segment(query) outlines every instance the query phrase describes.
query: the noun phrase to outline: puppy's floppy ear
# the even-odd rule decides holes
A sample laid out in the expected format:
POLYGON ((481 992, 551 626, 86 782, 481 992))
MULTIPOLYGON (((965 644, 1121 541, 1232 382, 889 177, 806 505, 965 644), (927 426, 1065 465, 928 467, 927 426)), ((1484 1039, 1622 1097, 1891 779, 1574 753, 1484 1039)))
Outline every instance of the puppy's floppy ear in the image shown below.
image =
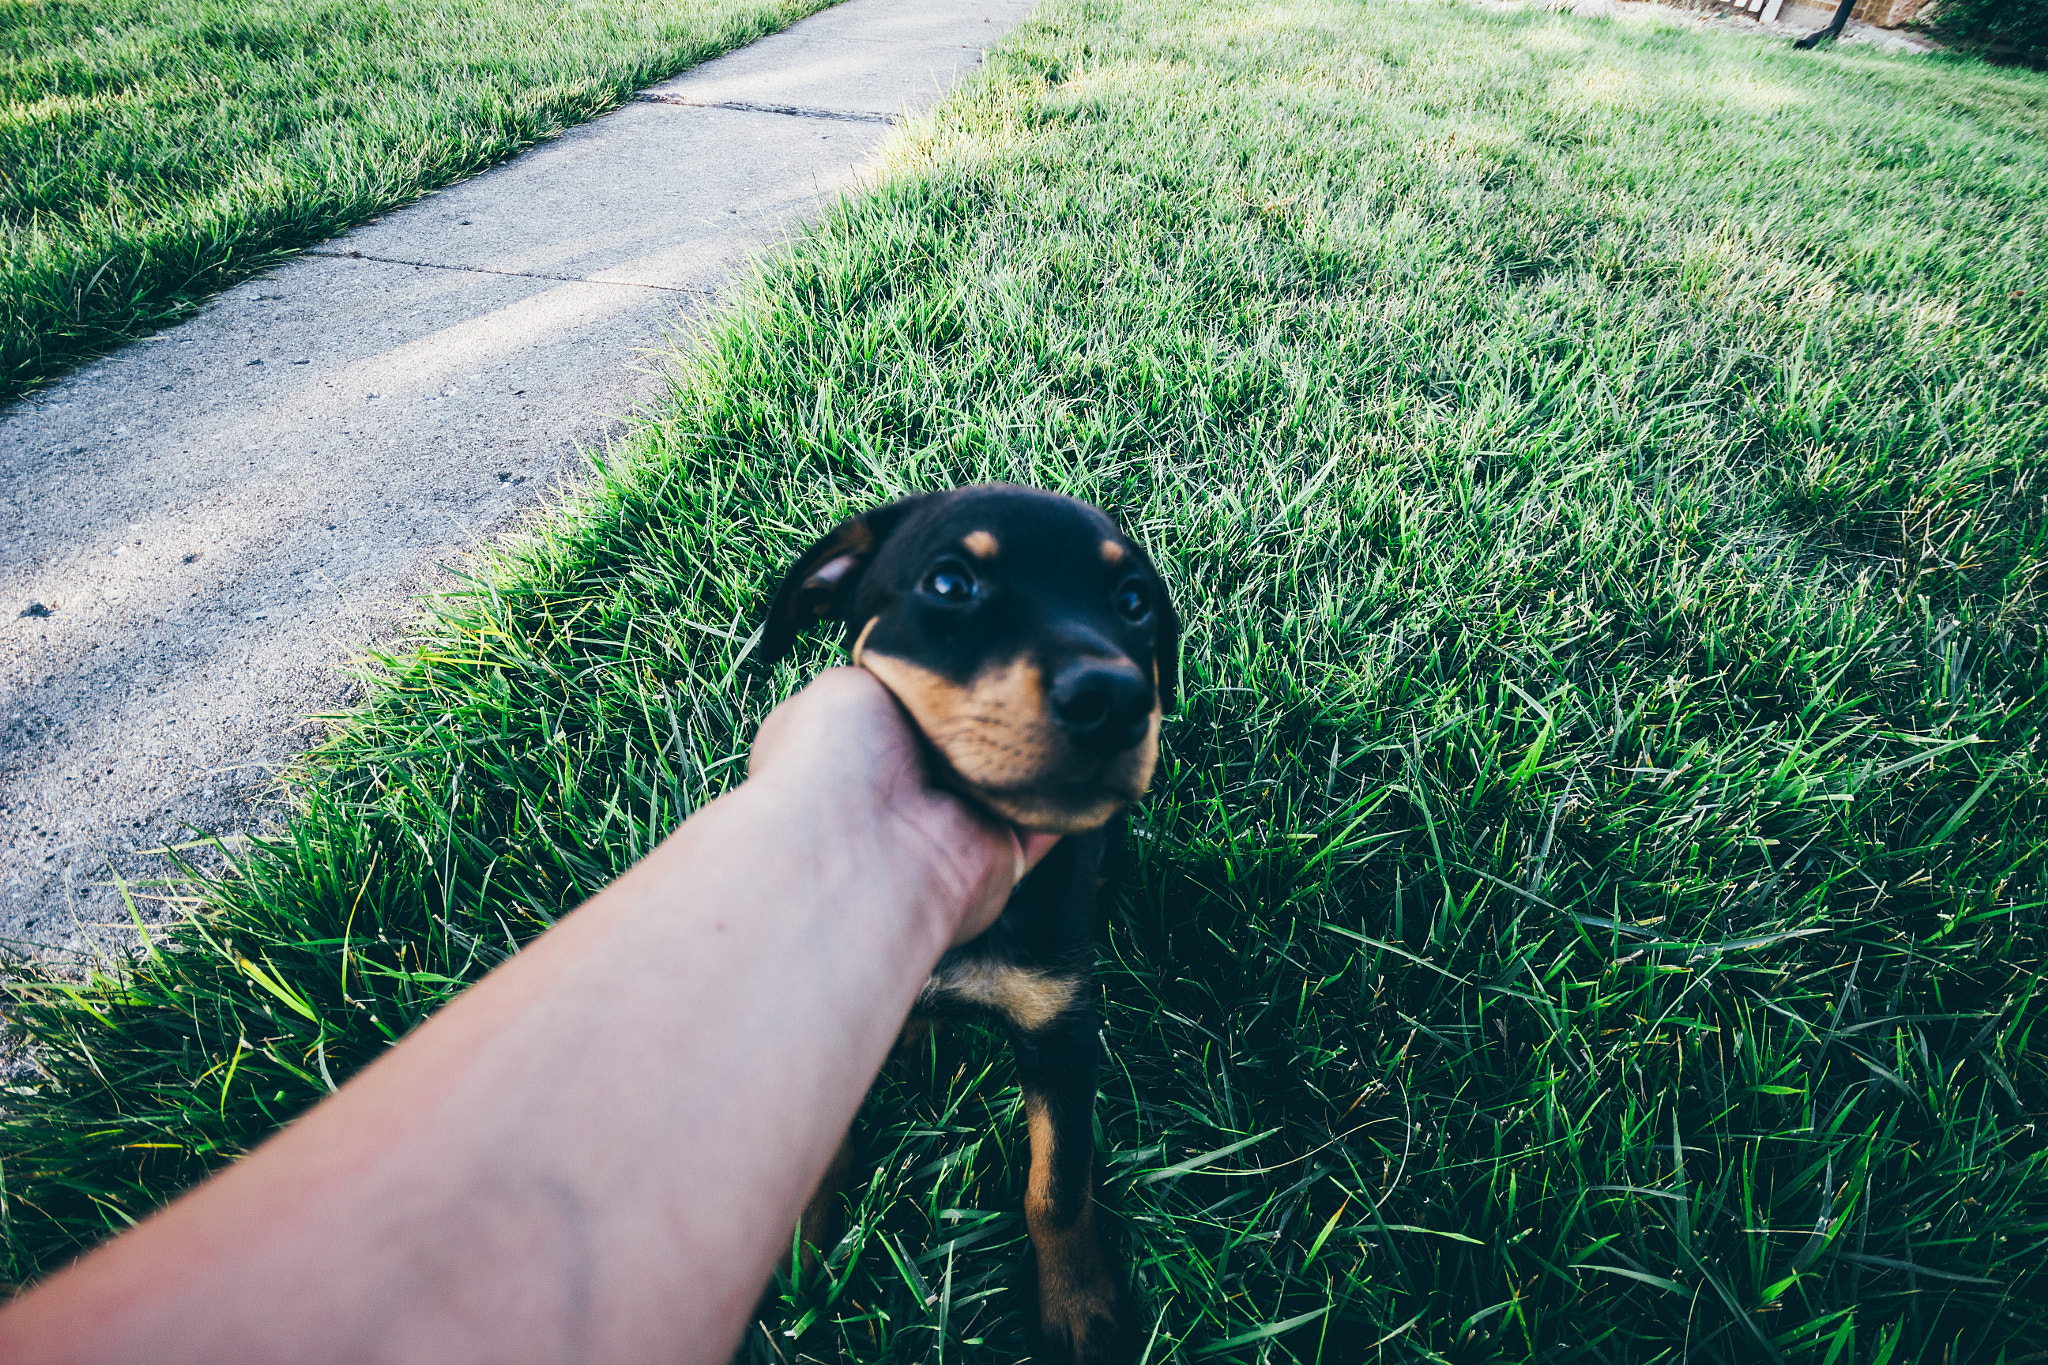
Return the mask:
POLYGON ((803 631, 820 620, 841 619, 865 571, 884 540, 914 510, 933 495, 913 495, 851 517, 813 544, 787 571, 767 610, 756 655, 764 662, 772 664, 787 654, 803 631))
POLYGON ((1133 540, 1126 537, 1140 563, 1151 575, 1159 590, 1154 609, 1156 619, 1154 659, 1156 669, 1158 700, 1162 713, 1171 713, 1176 709, 1179 671, 1179 620, 1162 575, 1158 573, 1146 551, 1133 540))

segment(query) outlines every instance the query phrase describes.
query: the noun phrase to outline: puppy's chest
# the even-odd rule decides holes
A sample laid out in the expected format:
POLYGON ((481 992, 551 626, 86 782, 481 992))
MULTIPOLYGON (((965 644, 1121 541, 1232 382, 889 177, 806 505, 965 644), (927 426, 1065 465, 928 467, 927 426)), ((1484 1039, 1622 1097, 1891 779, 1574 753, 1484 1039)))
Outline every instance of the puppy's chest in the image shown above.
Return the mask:
POLYGON ((980 938, 943 956, 918 997, 912 1013, 925 1017, 965 1014, 996 1017, 1029 1035, 1092 1003, 1095 911, 1103 835, 1093 831, 1066 838, 1016 889, 1002 915, 980 938))
POLYGON ((1027 1033, 1041 1031, 1082 1000, 1086 974, 1057 971, 996 956, 948 954, 929 977, 913 1008, 914 1015, 927 1016, 977 1012, 997 1015, 1027 1033))
POLYGON ((912 1008, 915 1016, 969 1015, 994 1015, 1027 1033, 1038 1032, 1083 1001, 1090 974, 1085 965, 1091 958, 1087 943, 1070 943, 1058 920, 1049 918, 1020 887, 1020 893, 983 937, 943 955, 912 1008))

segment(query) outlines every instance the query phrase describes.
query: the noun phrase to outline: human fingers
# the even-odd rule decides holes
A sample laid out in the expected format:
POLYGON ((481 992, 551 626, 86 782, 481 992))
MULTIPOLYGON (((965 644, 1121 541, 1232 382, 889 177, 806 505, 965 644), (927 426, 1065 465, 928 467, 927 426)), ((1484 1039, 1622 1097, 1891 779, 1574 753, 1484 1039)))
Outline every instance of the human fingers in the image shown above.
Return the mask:
POLYGON ((1024 868, 1026 872, 1035 867, 1050 851, 1062 836, 1054 833, 1020 831, 1020 848, 1024 858, 1024 868))
POLYGON ((916 758, 917 742, 909 720, 887 689, 874 676, 856 668, 833 668, 822 673, 806 687, 774 709, 760 727, 749 757, 749 776, 771 776, 787 769, 803 769, 806 776, 863 783, 897 771, 916 758))
POLYGON ((1000 916, 1017 884, 1049 853, 1061 835, 1023 831, 979 812, 970 812, 971 816, 1008 845, 1009 857, 996 859, 982 878, 956 928, 949 946, 957 947, 973 940, 988 930, 1000 916))
POLYGON ((859 798, 845 803, 844 810, 872 815, 891 813, 924 830, 928 839, 945 853, 967 885, 966 906, 953 938, 955 946, 979 936, 997 919, 1016 884, 1050 852, 1060 835, 1019 830, 930 783, 912 723, 886 687, 864 669, 838 668, 821 673, 810 685, 778 707, 762 724, 750 757, 749 775, 778 784, 788 781, 807 791, 828 790, 859 798))

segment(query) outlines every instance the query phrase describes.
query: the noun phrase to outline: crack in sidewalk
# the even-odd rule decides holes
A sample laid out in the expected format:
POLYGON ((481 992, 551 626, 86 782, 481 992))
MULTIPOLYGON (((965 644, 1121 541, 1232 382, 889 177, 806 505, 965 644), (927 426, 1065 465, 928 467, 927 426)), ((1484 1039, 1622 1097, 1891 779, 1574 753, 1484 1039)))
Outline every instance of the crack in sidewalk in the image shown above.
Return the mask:
MULTIPOLYGON (((770 104, 742 101, 704 102, 642 90, 631 97, 635 101, 687 107, 770 114, 793 117, 893 125, 902 121, 895 115, 873 111, 836 111, 805 106, 770 104)), ((353 259, 426 268, 578 283, 610 284, 702 295, 711 292, 701 288, 605 280, 528 271, 507 270, 382 256, 351 249, 331 251, 309 250, 304 255, 328 259, 353 259)))
POLYGON ((440 263, 436 262, 379 256, 352 249, 334 251, 308 250, 303 255, 317 258, 358 260, 469 273, 478 273, 575 283, 584 283, 656 290, 708 296, 713 292, 700 287, 663 285, 633 281, 602 280, 593 278, 440 263))
POLYGON ((895 124, 900 121, 898 116, 874 111, 837 111, 804 106, 769 104, 744 101, 707 102, 643 91, 632 96, 635 101, 690 107, 830 120, 890 124, 895 124))

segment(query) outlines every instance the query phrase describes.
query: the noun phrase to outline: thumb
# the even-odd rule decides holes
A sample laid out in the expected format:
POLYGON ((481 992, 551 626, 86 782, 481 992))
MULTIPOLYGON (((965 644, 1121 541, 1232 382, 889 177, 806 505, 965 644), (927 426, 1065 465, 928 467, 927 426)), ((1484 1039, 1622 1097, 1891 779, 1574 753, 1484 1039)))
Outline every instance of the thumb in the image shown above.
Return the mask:
POLYGON ((1018 877, 1019 881, 1045 857, 1062 836, 1054 833, 1020 831, 1018 835, 1022 860, 1018 877))

